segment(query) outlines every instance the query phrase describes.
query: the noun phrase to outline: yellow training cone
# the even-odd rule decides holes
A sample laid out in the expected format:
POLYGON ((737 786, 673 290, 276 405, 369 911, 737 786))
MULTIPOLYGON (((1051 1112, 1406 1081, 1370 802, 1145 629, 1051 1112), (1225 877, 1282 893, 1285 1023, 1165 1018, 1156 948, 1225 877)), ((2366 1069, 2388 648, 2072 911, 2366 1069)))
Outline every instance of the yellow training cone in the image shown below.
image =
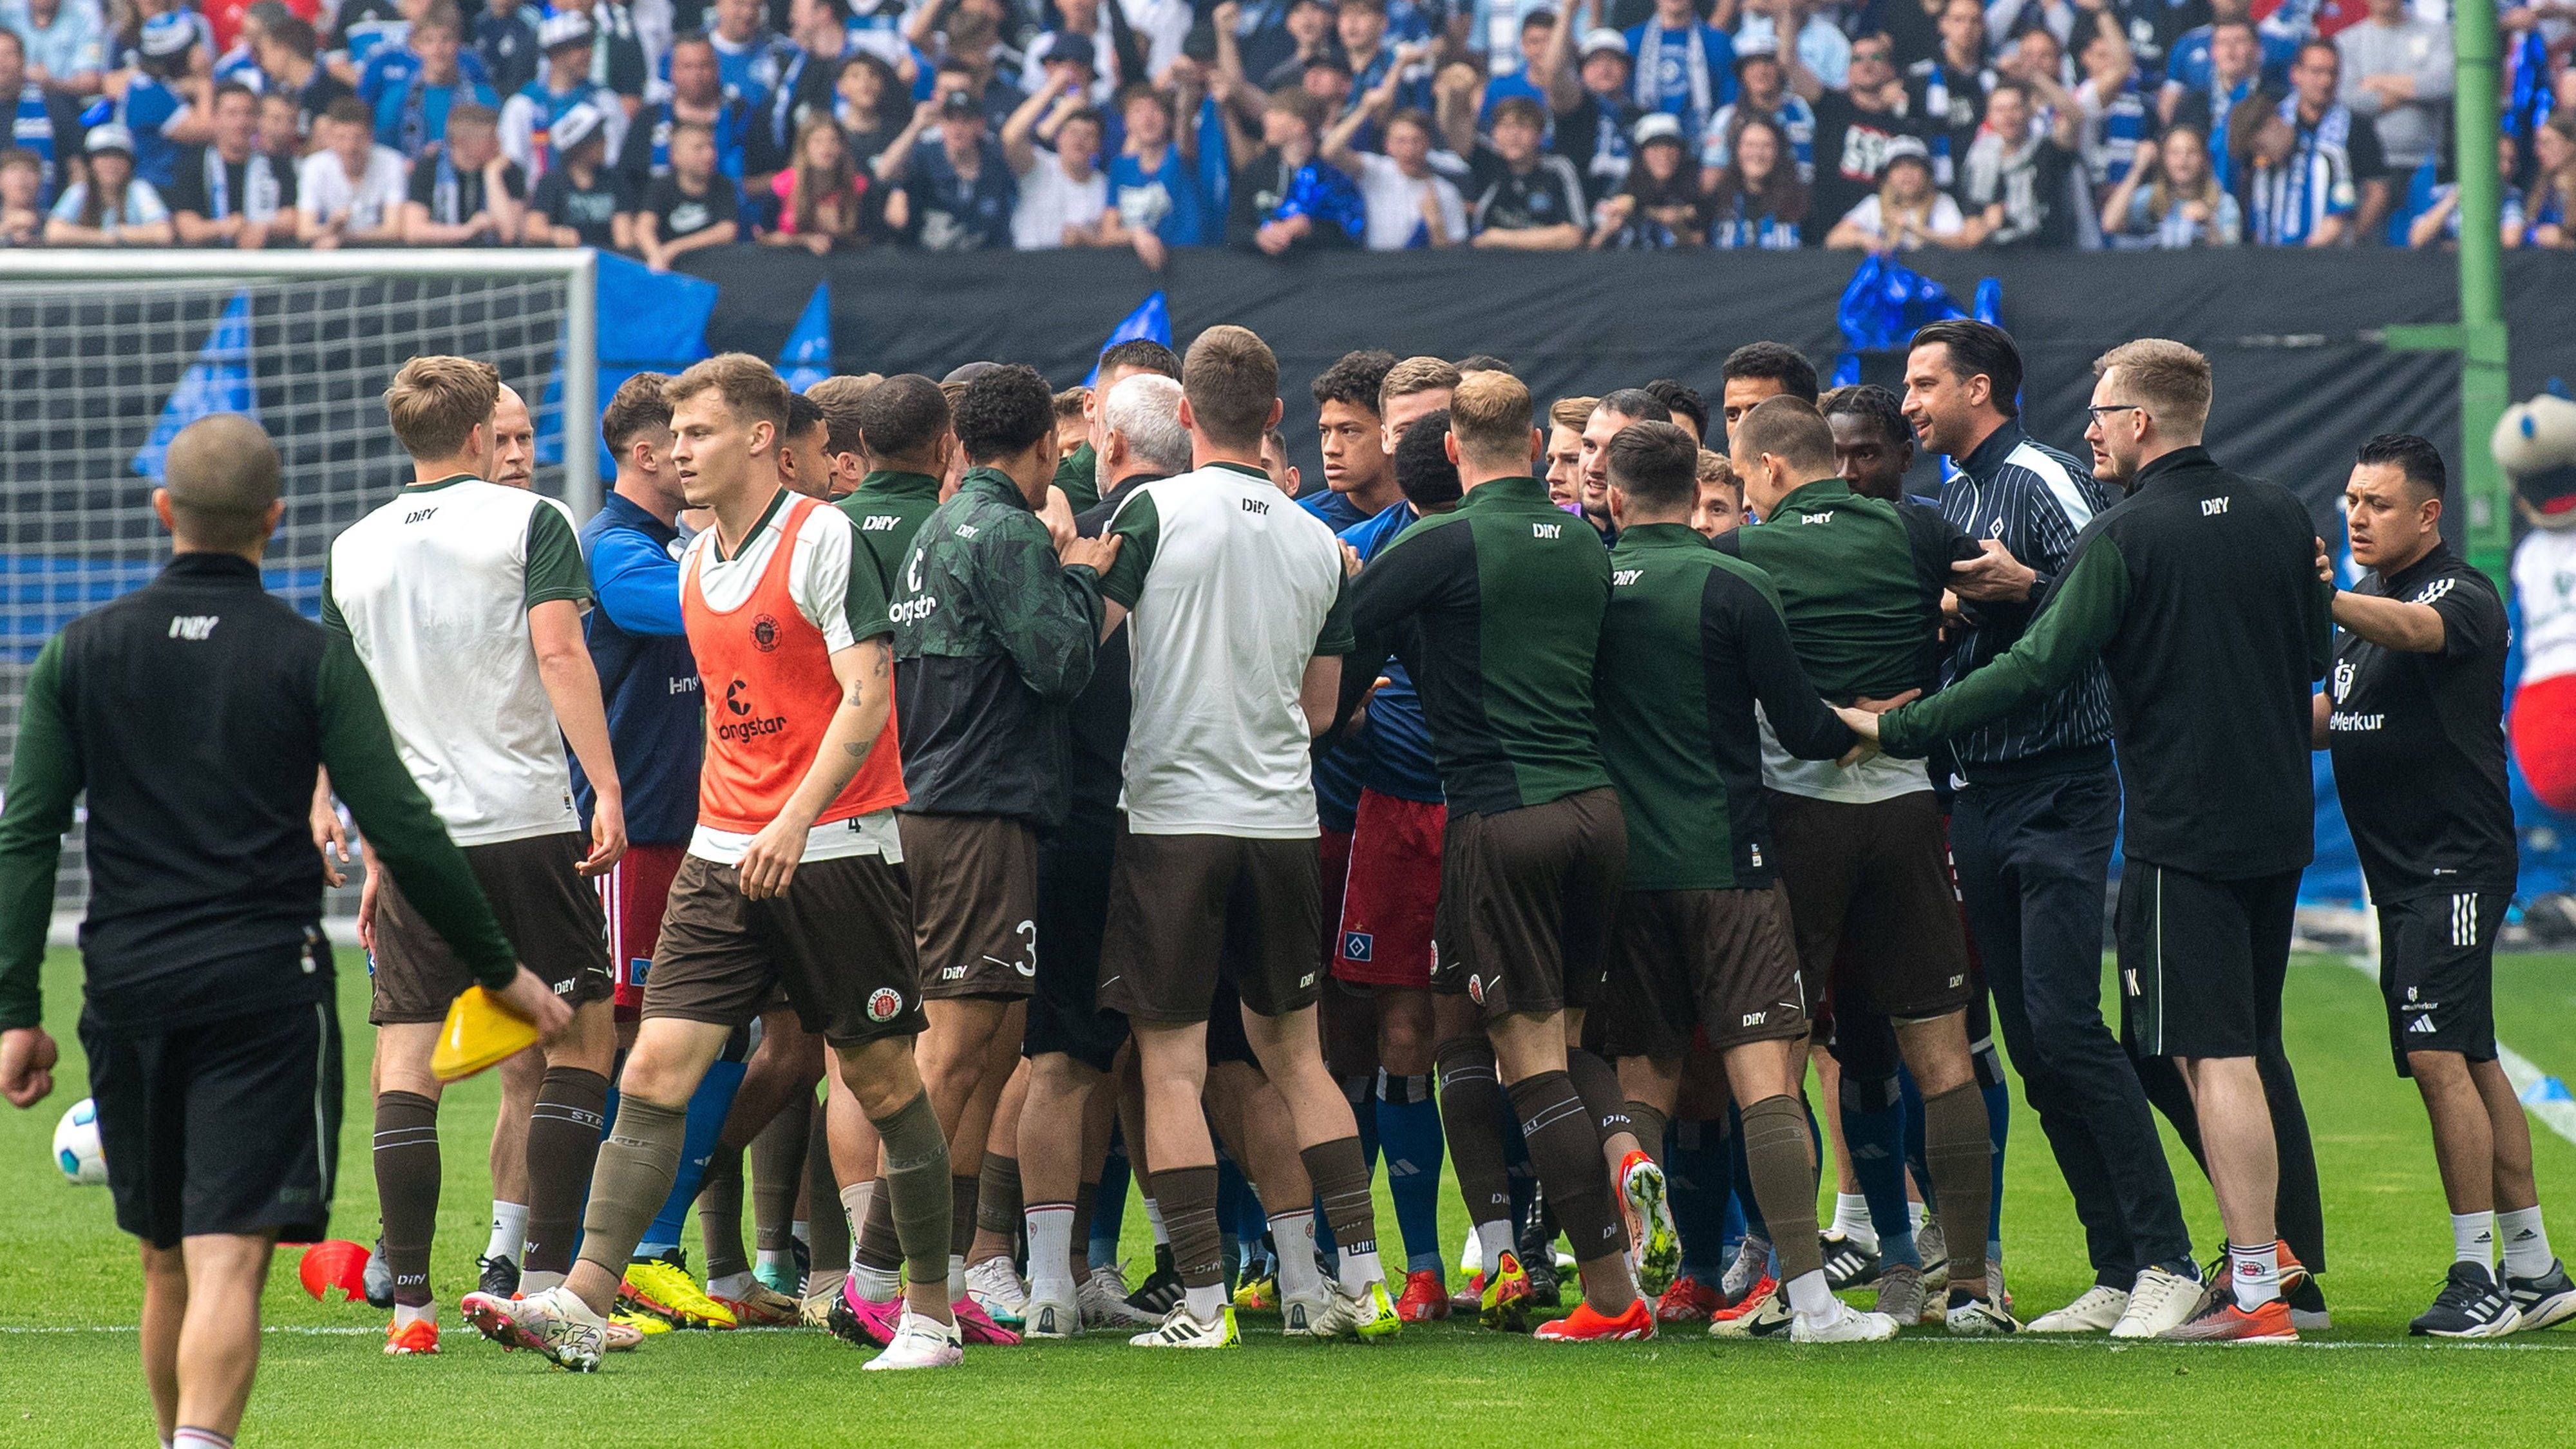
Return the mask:
POLYGON ((451 1005, 432 1056, 432 1073, 442 1082, 453 1082, 479 1073, 538 1043, 538 1031, 534 1025, 510 1009, 482 987, 474 986, 461 993, 451 1005))

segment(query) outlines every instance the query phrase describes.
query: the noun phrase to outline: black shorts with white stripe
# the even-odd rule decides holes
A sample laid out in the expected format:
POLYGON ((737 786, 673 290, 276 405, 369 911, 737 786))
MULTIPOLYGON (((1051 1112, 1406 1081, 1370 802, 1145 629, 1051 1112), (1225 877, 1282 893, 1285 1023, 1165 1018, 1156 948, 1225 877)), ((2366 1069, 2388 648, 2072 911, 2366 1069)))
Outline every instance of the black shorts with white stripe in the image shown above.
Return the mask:
POLYGON ((2118 970, 2126 1019, 2124 1037, 2138 1055, 2204 1059, 2256 1056, 2261 1042, 2278 1036, 2300 871, 2239 879, 2216 879, 2131 858, 2123 864, 2117 907, 2118 970))
POLYGON ((2411 1076, 2408 1059, 2411 1052, 2455 1052, 2472 1062, 2494 1061, 2497 1055, 2493 1021, 2492 958, 2495 938, 2511 900, 2511 888, 2428 892, 2377 905, 2381 942, 2380 983, 2387 1007, 2393 1063, 2400 1077, 2411 1076))

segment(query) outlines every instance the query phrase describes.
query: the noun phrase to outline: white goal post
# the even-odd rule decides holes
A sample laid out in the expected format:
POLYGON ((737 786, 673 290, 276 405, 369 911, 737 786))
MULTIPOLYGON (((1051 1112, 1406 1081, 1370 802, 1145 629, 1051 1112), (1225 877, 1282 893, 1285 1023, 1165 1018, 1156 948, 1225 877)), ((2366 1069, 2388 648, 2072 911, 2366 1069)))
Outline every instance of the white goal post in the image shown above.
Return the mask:
MULTIPOLYGON (((490 360, 526 400, 540 443, 531 483, 586 517, 600 506, 597 255, 586 248, 298 251, 91 249, 0 253, 0 773, 13 753, 26 673, 44 642, 73 618, 151 580, 169 549, 149 506, 168 436, 199 415, 230 410, 258 417, 280 449, 286 513, 263 562, 269 589, 311 617, 319 612, 321 572, 331 539, 410 480, 409 464, 389 434, 380 396, 411 356, 444 352, 490 360)), ((87 892, 77 826, 56 889, 57 913, 77 913, 87 892)))

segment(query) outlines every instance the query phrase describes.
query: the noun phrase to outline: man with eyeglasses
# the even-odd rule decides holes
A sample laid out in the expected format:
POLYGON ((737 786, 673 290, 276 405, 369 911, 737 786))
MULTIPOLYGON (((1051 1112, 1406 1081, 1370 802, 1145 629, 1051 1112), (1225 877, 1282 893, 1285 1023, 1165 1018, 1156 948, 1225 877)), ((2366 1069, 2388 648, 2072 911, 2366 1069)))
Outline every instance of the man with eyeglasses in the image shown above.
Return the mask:
POLYGON ((1894 60, 1894 41, 1881 31, 1852 41, 1847 88, 1826 90, 1814 100, 1814 204, 1811 215, 1839 218, 1873 192, 1886 164, 1890 144, 1901 136, 1929 141, 1924 127, 1905 113, 1905 90, 1894 60))
POLYGON ((2160 1337, 2203 1342, 2293 1342, 2299 1332, 2284 1294, 2306 1272, 2275 1237, 2284 1140, 2306 1141, 2288 1074, 2279 1050, 2282 1000, 2299 875, 2312 854, 2309 689, 2331 663, 2330 587, 2316 576, 2317 543, 2305 505, 2283 488, 2223 470, 2200 443, 2212 395, 2207 358, 2180 343, 2145 338, 2098 358, 2088 437, 2097 479, 2125 484, 2129 497, 2085 526, 2027 631, 2011 649, 1933 697, 1877 715, 1844 707, 1845 723, 1892 755, 1913 756, 2025 710, 2076 683, 2098 662, 2108 681, 2123 790, 2125 863, 2118 912, 2119 973, 2133 1054, 2172 1060, 2190 1087, 2198 1140, 2227 1232, 2229 1278, 2206 1294, 2196 1315, 2160 1337))

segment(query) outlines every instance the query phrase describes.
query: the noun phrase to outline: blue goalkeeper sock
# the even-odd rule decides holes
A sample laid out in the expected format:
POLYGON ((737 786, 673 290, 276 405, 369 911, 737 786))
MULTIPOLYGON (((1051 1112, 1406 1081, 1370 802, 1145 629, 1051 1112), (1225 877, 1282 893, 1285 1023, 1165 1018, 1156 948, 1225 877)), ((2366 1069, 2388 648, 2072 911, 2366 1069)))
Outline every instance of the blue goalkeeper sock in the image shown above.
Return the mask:
POLYGON ((1087 1248, 1087 1261, 1092 1268, 1116 1265, 1131 1178, 1131 1168, 1118 1132, 1114 1129, 1095 1198, 1090 1238, 1087 1248))
POLYGON ((1381 1070, 1376 1079, 1372 1117, 1377 1140, 1383 1148, 1388 1185, 1405 1251, 1406 1272, 1429 1271, 1446 1278, 1438 1225, 1444 1143, 1440 1113, 1429 1075, 1391 1076, 1381 1070))
POLYGON ((1218 1153, 1218 1222, 1220 1226, 1220 1267, 1229 1290, 1240 1281, 1243 1256, 1247 1248, 1257 1246, 1258 1236, 1247 1239, 1244 1235, 1246 1223, 1255 1217, 1266 1223, 1266 1215, 1261 1213, 1257 1199, 1237 1166, 1219 1147, 1218 1153))
POLYGON ((2000 1263, 2002 1258, 2001 1216, 2003 1205, 2005 1154, 2009 1133, 2010 1111, 2010 1094, 2007 1087, 1999 1083, 1980 1087, 1988 1112, 1992 1150, 1992 1168, 1991 1211, 1988 1235, 1988 1257, 1990 1262, 2000 1263))
POLYGON ((1894 1083, 1861 1083, 1846 1075, 1842 1080, 1840 1116, 1852 1170, 1868 1203, 1870 1222, 1878 1237, 1881 1262, 1887 1264, 1922 1265, 1914 1242, 1904 1182, 1905 1162, 1904 1142, 1906 1115, 1903 1097, 1889 1090, 1894 1083))
MULTIPOLYGON (((709 1068, 687 1104, 683 1143, 673 1187, 636 1248, 637 1257, 654 1256, 680 1247, 682 1231, 746 1071, 745 1061, 717 1060, 709 1068)), ((612 1094, 609 1115, 613 1122, 616 1098, 612 1094)))
POLYGON ((1723 1274, 1728 1257, 1726 1211, 1730 1192, 1731 1172, 1716 1122, 1676 1121, 1669 1125, 1663 1161, 1669 1200, 1681 1246, 1681 1272, 1712 1284, 1723 1274))

